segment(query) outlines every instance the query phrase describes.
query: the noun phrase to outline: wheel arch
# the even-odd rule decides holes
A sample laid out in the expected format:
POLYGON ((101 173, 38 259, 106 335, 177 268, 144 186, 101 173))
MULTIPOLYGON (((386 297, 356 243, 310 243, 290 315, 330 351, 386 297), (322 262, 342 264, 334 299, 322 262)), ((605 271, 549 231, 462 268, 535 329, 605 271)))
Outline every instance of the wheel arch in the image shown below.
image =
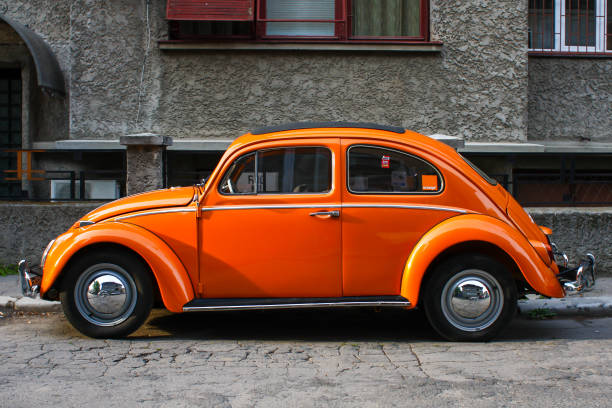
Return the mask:
MULTIPOLYGON (((444 262, 450 258, 463 254, 480 254, 491 258, 503 264, 511 274, 515 282, 521 282, 524 284, 529 285, 526 281, 517 263, 504 251, 499 247, 489 242, 483 241, 465 241, 452 246, 439 253, 429 265, 426 269, 420 284, 419 293, 422 293, 437 266, 444 262)), ((421 296, 418 303, 423 301, 421 296)))
POLYGON ((131 224, 116 222, 110 222, 91 225, 81 230, 72 231, 58 238, 58 244, 54 246, 48 255, 44 267, 43 279, 41 286, 41 297, 47 297, 48 291, 50 296, 59 288, 63 274, 71 262, 95 249, 113 247, 129 251, 145 262, 153 276, 152 283, 158 290, 165 307, 169 310, 175 312, 181 312, 183 305, 194 298, 194 290, 186 270, 178 257, 167 244, 153 233, 141 227, 131 224))
POLYGON ((500 220, 490 216, 478 214, 467 214, 450 218, 440 223, 424 234, 415 246, 406 262, 401 282, 400 294, 411 302, 415 306, 419 303, 420 293, 423 284, 423 280, 433 269, 435 262, 439 262, 443 259, 462 250, 477 251, 483 251, 501 261, 508 266, 515 280, 522 280, 537 292, 552 297, 563 297, 564 293, 556 278, 555 274, 541 259, 536 251, 522 234, 513 227, 500 220))
POLYGON ((127 246, 113 242, 98 242, 78 249, 70 258, 59 273, 57 277, 45 294, 45 298, 52 300, 58 300, 64 276, 64 271, 69 270, 74 262, 81 258, 86 256, 91 252, 110 250, 115 251, 122 251, 129 254, 139 260, 146 268, 150 275, 154 293, 154 299, 161 300, 161 294, 158 281, 150 266, 142 256, 131 248, 127 246))

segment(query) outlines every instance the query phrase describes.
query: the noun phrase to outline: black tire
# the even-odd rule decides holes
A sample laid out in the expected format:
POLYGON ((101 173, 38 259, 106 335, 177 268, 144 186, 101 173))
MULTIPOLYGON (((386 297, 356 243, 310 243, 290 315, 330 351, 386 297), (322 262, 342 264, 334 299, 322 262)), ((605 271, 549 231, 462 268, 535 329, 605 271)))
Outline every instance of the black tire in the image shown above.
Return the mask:
POLYGON ((148 317, 153 305, 153 288, 149 268, 141 259, 128 251, 111 249, 105 249, 97 251, 88 251, 70 264, 63 277, 60 299, 64 313, 72 325, 83 334, 96 338, 117 338, 126 336, 138 329, 148 317))
POLYGON ((423 305, 429 322, 442 337, 452 341, 486 341, 494 337, 510 323, 514 316, 517 308, 517 294, 516 285, 510 273, 504 265, 492 258, 477 254, 466 254, 454 256, 445 260, 435 267, 423 288, 423 305))

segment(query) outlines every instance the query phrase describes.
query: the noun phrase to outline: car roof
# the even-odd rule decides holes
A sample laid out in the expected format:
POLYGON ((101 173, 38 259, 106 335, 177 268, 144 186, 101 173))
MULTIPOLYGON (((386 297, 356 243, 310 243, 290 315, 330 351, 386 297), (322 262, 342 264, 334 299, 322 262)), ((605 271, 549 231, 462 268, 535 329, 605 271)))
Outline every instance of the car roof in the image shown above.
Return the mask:
POLYGON ((448 153, 455 150, 443 143, 421 134, 406 129, 402 127, 381 125, 371 123, 335 122, 298 122, 275 126, 260 128, 236 138, 229 147, 227 153, 231 153, 246 146, 261 142, 289 139, 306 139, 326 137, 349 138, 360 138, 374 140, 392 141, 410 145, 414 147, 434 153, 448 153))
POLYGON ((361 122, 293 122, 279 125, 264 127, 256 129, 251 132, 252 135, 260 135, 270 133, 292 130, 320 128, 352 128, 371 129, 382 130, 400 134, 405 133, 406 129, 402 127, 383 125, 373 123, 361 122))

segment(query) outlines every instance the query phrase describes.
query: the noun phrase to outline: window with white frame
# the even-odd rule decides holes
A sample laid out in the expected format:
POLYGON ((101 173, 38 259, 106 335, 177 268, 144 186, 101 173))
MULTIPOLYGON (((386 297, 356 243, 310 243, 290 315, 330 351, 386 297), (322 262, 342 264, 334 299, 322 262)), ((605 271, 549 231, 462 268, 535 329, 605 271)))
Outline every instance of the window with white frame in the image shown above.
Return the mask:
POLYGON ((587 53, 612 53, 612 0, 529 0, 529 49, 533 52, 587 53))

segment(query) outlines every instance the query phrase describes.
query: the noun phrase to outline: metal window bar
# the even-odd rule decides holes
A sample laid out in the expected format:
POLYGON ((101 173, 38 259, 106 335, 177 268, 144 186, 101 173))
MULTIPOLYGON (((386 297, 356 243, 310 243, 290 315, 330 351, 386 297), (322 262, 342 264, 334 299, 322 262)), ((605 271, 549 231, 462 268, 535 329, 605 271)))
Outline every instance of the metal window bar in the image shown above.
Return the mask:
POLYGON ((539 54, 600 55, 612 55, 612 17, 608 13, 612 0, 529 0, 528 24, 529 26, 528 47, 531 54, 539 54))
POLYGON ((537 172, 533 171, 517 172, 513 173, 513 195, 522 205, 535 206, 545 206, 549 205, 562 206, 581 206, 612 205, 612 172, 592 171, 576 171, 575 166, 571 162, 569 167, 554 171, 537 172))
MULTIPOLYGON (((89 170, 85 171, 63 170, 46 170, 43 176, 44 180, 38 181, 30 181, 30 183, 37 183, 49 182, 53 180, 66 180, 70 182, 70 193, 68 198, 53 199, 49 193, 49 198, 37 197, 30 197, 27 195, 13 196, 0 196, 1 200, 22 201, 48 201, 52 200, 65 201, 104 201, 111 200, 114 198, 102 199, 90 199, 86 198, 86 180, 112 180, 119 183, 119 187, 120 197, 125 195, 126 188, 125 183, 125 171, 121 170, 89 170)), ((21 180, 7 182, 3 182, 18 185, 21 190, 21 180)))

